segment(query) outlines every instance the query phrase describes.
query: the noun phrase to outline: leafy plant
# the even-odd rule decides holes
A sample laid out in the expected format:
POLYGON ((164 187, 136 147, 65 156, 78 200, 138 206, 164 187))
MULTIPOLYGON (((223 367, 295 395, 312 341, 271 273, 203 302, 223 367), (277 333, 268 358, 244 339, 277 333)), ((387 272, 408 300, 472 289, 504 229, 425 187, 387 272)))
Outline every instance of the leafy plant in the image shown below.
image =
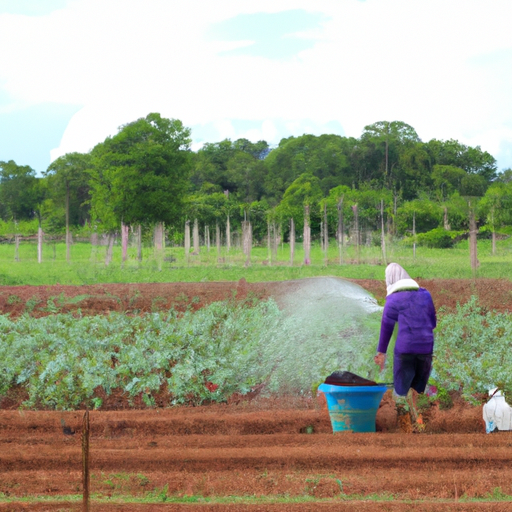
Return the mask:
POLYGON ((457 306, 456 313, 441 315, 436 332, 434 377, 445 389, 460 391, 466 400, 477 403, 479 394, 486 393, 490 388, 498 387, 512 397, 512 374, 510 370, 512 363, 512 352, 510 348, 512 341, 512 315, 490 311, 485 312, 478 304, 477 297, 473 296, 466 304, 457 306))
POLYGON ((121 314, 76 318, 69 314, 58 314, 37 319, 26 316, 12 322, 6 315, 0 317, 0 396, 5 395, 12 386, 24 386, 29 396, 24 406, 63 409, 74 409, 85 403, 95 408, 102 407, 102 398, 96 395, 96 390, 102 388, 107 395, 114 389, 122 389, 130 398, 140 395, 148 407, 154 406, 153 392, 158 392, 163 384, 171 391, 172 403, 190 403, 199 404, 205 401, 222 401, 235 392, 244 393, 265 379, 267 369, 258 364, 258 347, 263 344, 280 313, 273 300, 254 304, 250 307, 235 303, 215 303, 196 312, 188 311, 182 314, 172 311, 168 313, 154 313, 139 317, 131 317, 121 314))

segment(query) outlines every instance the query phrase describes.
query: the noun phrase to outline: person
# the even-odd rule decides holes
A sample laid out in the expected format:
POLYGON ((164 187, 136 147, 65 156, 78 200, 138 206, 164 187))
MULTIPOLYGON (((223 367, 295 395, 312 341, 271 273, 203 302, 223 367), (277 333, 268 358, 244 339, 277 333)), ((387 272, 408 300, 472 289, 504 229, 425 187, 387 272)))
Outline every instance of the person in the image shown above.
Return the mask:
POLYGON ((399 397, 406 397, 414 420, 420 423, 415 406, 417 393, 421 393, 425 391, 432 367, 432 359, 434 343, 434 330, 437 323, 436 312, 431 295, 428 290, 420 287, 416 281, 412 280, 406 271, 398 263, 390 263, 387 267, 385 273, 387 289, 387 295, 381 323, 380 335, 376 355, 373 361, 383 370, 386 360, 386 352, 396 324, 398 323, 398 332, 394 351, 393 364, 394 392, 399 397))

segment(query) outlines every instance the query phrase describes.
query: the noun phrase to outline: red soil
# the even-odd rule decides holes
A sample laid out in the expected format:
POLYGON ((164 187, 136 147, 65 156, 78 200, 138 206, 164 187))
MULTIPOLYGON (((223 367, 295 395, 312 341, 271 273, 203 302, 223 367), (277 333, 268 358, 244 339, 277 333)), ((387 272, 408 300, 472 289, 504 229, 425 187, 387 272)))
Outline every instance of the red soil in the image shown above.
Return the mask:
MULTIPOLYGON (((243 279, 238 282, 108 284, 76 286, 59 285, 51 286, 0 286, 0 312, 10 314, 12 318, 26 312, 34 316, 42 316, 58 312, 75 312, 79 310, 83 315, 94 314, 107 314, 112 311, 125 312, 135 314, 168 309, 172 307, 183 310, 188 307, 196 309, 215 301, 231 299, 244 299, 248 297, 267 298, 271 296, 279 300, 280 295, 293 289, 294 281, 278 282, 248 283, 243 279), (81 300, 72 302, 73 297, 81 300)), ((418 279, 419 284, 430 290, 437 308, 443 307, 452 311, 458 303, 466 303, 472 295, 478 296, 480 304, 487 310, 512 311, 512 282, 507 280, 478 279, 474 280, 426 280, 418 279)), ((383 281, 350 279, 360 285, 380 300, 385 299, 385 285, 383 281)))
MULTIPOLYGON (((104 496, 158 494, 167 486, 167 496, 286 496, 294 497, 311 496, 313 500, 330 499, 308 503, 240 504, 94 504, 91 510, 244 511, 374 511, 437 510, 491 511, 512 510, 511 503, 461 503, 460 497, 485 497, 499 488, 501 493, 512 495, 512 432, 485 435, 480 407, 471 407, 456 401, 454 407, 445 411, 434 405, 424 413, 425 431, 420 434, 407 433, 407 425, 399 421, 390 395, 385 396, 377 416, 377 434, 332 434, 328 413, 322 398, 311 400, 239 397, 226 404, 151 410, 91 411, 91 490, 104 496), (361 498, 370 494, 394 496, 394 501, 373 501, 361 498)), ((0 415, 0 497, 69 495, 81 493, 81 452, 80 431, 83 412, 1 410, 0 415)), ((281 290, 294 284, 247 282, 234 283, 188 283, 0 288, 0 310, 15 317, 27 310, 38 316, 57 310, 97 315, 119 310, 134 314, 176 306, 197 308, 219 299, 279 296, 281 290), (76 304, 66 299, 86 295, 76 304)), ((504 281, 419 281, 432 292, 436 306, 451 309, 475 293, 486 308, 511 311, 512 282, 504 281)), ((19 501, 0 504, 0 510, 81 510, 82 504, 50 502, 26 504, 19 501)), ((386 290, 380 281, 355 281, 381 300, 386 290)))
MULTIPOLYGON (((366 434, 332 433, 327 411, 321 400, 313 402, 292 398, 278 400, 261 399, 236 404, 143 411, 91 412, 91 491, 106 496, 124 495, 141 496, 156 489, 157 493, 166 487, 168 496, 280 496, 300 497, 309 494, 313 499, 332 498, 332 503, 271 506, 266 505, 236 506, 188 505, 184 507, 148 505, 143 510, 287 510, 500 510, 500 508, 474 508, 470 503, 458 508, 456 500, 462 496, 482 497, 499 487, 503 493, 512 494, 512 456, 509 448, 512 437, 508 432, 484 435, 479 410, 457 407, 455 411, 436 411, 425 433, 413 435, 402 432, 366 434), (394 496, 396 503, 380 503, 382 509, 367 501, 352 502, 353 508, 346 508, 346 495, 366 496, 371 494, 394 496), (426 500, 426 508, 409 508, 400 500, 426 500)), ((81 428, 83 412, 2 411, 0 426, 0 492, 7 497, 69 495, 79 493, 81 480, 81 428)), ((94 506, 93 510, 110 510, 118 508, 111 505, 94 506)), ((123 506, 118 510, 139 510, 138 506, 123 506)), ((378 424, 384 419, 379 411, 378 424)))

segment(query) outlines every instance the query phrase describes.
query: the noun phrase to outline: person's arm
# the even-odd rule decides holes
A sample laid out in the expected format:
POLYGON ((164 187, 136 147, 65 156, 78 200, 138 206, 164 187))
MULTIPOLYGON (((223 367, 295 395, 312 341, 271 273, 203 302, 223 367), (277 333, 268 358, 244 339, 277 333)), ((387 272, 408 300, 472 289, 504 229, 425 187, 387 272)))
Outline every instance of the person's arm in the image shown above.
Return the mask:
POLYGON ((394 319, 396 315, 395 311, 392 305, 393 299, 389 296, 384 307, 381 325, 380 336, 376 355, 374 359, 375 364, 380 367, 381 372, 383 370, 386 360, 386 352, 395 326, 396 320, 394 319))
POLYGON ((379 341, 377 351, 378 353, 385 354, 387 350, 395 325, 398 319, 397 311, 395 307, 394 309, 392 294, 387 300, 383 312, 379 341))

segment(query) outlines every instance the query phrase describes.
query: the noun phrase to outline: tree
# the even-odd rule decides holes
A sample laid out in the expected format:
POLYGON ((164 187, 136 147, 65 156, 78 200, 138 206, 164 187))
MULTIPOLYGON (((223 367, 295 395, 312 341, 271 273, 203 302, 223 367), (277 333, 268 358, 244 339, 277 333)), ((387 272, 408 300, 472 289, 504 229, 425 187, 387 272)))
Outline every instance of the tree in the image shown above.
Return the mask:
POLYGON ((16 164, 12 159, 8 161, 0 161, 0 201, 1 215, 4 220, 29 220, 36 216, 42 197, 43 190, 40 185, 40 181, 35 175, 35 170, 28 166, 21 166, 16 164))
POLYGON ((498 174, 496 181, 506 183, 508 183, 512 181, 512 168, 508 168, 503 170, 500 174, 498 174))
POLYGON ((177 223, 182 216, 182 205, 189 183, 188 179, 191 165, 190 132, 179 120, 163 118, 157 113, 152 113, 122 127, 116 136, 110 137, 92 150, 91 187, 91 203, 94 214, 110 229, 116 229, 121 222, 128 225, 163 222, 169 225, 177 223))
POLYGON ((401 153, 405 148, 421 142, 414 128, 404 122, 398 121, 389 122, 387 121, 380 121, 371 125, 365 126, 364 131, 361 137, 361 143, 373 146, 374 150, 373 152, 379 162, 379 166, 381 183, 385 185, 390 186, 394 180, 392 178, 395 167, 399 166, 401 153))
POLYGON ((425 199, 418 199, 406 202, 397 209, 396 225, 400 234, 412 233, 413 219, 415 223, 415 229, 417 233, 426 232, 436 228, 441 224, 443 217, 443 209, 438 203, 425 199))
POLYGON ((48 198, 45 209, 48 213, 47 223, 50 222, 53 226, 58 228, 62 221, 59 217, 60 208, 54 206, 64 203, 64 217, 66 236, 66 248, 67 260, 70 261, 70 224, 84 224, 89 218, 89 207, 88 203, 89 195, 89 175, 86 170, 90 167, 91 155, 74 152, 62 156, 52 162, 45 173, 47 178, 48 198))
POLYGON ((432 175, 431 173, 433 184, 437 192, 438 197, 441 202, 443 201, 455 191, 460 192, 462 187, 462 181, 467 175, 466 171, 458 167, 450 165, 443 165, 437 164, 433 166, 432 175))
POLYGON ((202 189, 205 184, 209 183, 219 187, 223 190, 228 190, 232 194, 244 201, 253 201, 261 198, 266 170, 263 160, 270 151, 268 144, 264 140, 253 143, 243 138, 233 142, 227 139, 217 143, 207 143, 195 154, 191 179, 193 192, 202 189))
POLYGON ((258 201, 262 196, 264 191, 263 184, 266 170, 263 161, 259 160, 247 153, 238 150, 228 162, 225 175, 229 184, 229 188, 240 201, 247 202, 258 201))
POLYGON ((351 185, 353 181, 353 177, 351 173, 347 154, 349 150, 345 139, 337 135, 324 135, 318 136, 306 134, 299 137, 291 137, 281 140, 279 147, 273 150, 268 156, 265 161, 268 172, 265 184, 266 194, 272 204, 277 204, 287 188, 302 174, 309 174, 319 179, 320 188, 325 196, 330 189, 340 184, 351 185))
POLYGON ((320 212, 318 206, 322 198, 322 193, 318 178, 310 174, 301 174, 286 190, 281 202, 276 209, 277 216, 281 222, 288 222, 290 218, 294 219, 297 230, 303 229, 304 215, 304 206, 310 206, 311 221, 310 226, 314 224, 319 225, 320 219, 320 212))
POLYGON ((485 178, 488 183, 496 178, 497 166, 496 160, 488 153, 484 151, 478 146, 474 148, 463 144, 455 140, 441 141, 433 139, 424 146, 429 156, 431 168, 437 164, 457 167, 461 168, 469 174, 477 174, 485 178))
POLYGON ((494 182, 487 190, 484 196, 480 201, 478 205, 479 215, 485 219, 486 223, 492 234, 492 250, 494 255, 496 248, 496 232, 505 225, 512 223, 512 182, 502 183, 504 182, 494 182))

